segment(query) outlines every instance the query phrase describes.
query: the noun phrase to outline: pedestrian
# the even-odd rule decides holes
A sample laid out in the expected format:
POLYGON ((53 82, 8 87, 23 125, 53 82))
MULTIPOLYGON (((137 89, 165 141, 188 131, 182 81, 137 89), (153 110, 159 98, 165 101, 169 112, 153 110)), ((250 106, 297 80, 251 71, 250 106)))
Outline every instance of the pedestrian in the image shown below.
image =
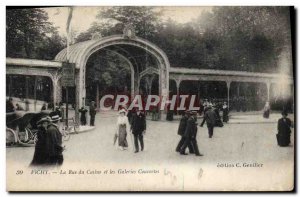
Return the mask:
POLYGON ((25 111, 29 111, 30 106, 29 103, 30 105, 29 99, 26 99, 25 102, 25 111))
POLYGON ((267 101, 264 107, 263 113, 263 117, 268 119, 270 114, 270 106, 268 101, 267 101))
POLYGON ((55 106, 55 110, 54 111, 49 113, 50 118, 51 117, 57 115, 62 119, 61 116, 61 111, 59 106, 57 106, 59 105, 55 106))
POLYGON ((6 113, 13 112, 15 111, 15 108, 13 103, 13 99, 10 97, 6 102, 6 113))
POLYGON ((128 134, 130 130, 130 125, 128 119, 128 117, 126 115, 126 111, 125 109, 121 109, 119 112, 119 115, 117 121, 116 135, 118 139, 118 148, 122 150, 124 150, 128 148, 127 136, 127 132, 128 134))
POLYGON ((172 108, 171 110, 171 104, 168 104, 167 107, 167 111, 166 120, 169 121, 173 121, 174 117, 174 112, 172 108))
POLYGON ((62 102, 59 103, 60 117, 60 122, 63 122, 64 121, 66 117, 65 116, 65 108, 62 102))
POLYGON ((62 135, 59 129, 59 121, 61 118, 57 115, 55 115, 50 117, 51 118, 51 122, 50 123, 47 127, 47 131, 46 144, 49 157, 47 164, 50 165, 62 165, 63 163, 63 155, 62 153, 64 149, 62 146, 62 135))
POLYGON ((229 115, 228 117, 229 111, 228 107, 227 102, 224 102, 223 107, 222 105, 223 115, 223 122, 227 123, 229 120, 229 115))
POLYGON ((96 109, 95 102, 93 101, 91 101, 89 113, 90 115, 90 126, 94 126, 95 117, 96 113, 96 109))
POLYGON ((200 101, 200 106, 199 110, 199 114, 201 117, 204 111, 204 107, 205 109, 204 104, 204 103, 201 99, 200 101))
POLYGON ((88 110, 84 108, 86 107, 82 106, 81 109, 77 110, 80 112, 80 119, 81 125, 86 125, 86 113, 88 110))
POLYGON ((286 111, 283 111, 282 114, 282 119, 281 117, 278 121, 277 130, 278 128, 278 134, 276 135, 277 139, 278 145, 282 147, 288 146, 290 143, 291 127, 293 127, 291 120, 288 118, 287 117, 288 115, 286 111))
POLYGON ((43 103, 41 110, 41 111, 46 110, 46 103, 43 103))
POLYGON ((206 122, 208 130, 209 138, 212 138, 213 134, 213 130, 215 126, 216 122, 216 115, 214 111, 212 109, 212 105, 210 104, 209 103, 208 108, 205 114, 204 113, 204 117, 202 122, 201 125, 202 128, 205 122, 206 122))
POLYGON ((206 110, 207 112, 208 106, 209 104, 208 99, 204 99, 203 108, 203 114, 205 114, 206 110))
POLYGON ((20 107, 20 104, 17 103, 16 106, 16 110, 19 111, 24 111, 24 109, 21 105, 20 107))
POLYGON ((224 126, 222 121, 221 118, 218 107, 215 103, 215 105, 213 105, 213 110, 216 116, 216 121, 215 126, 222 127, 224 126))
POLYGON ((153 105, 152 112, 152 121, 157 121, 159 118, 159 114, 158 105, 154 106, 153 105))
MULTIPOLYGON (((54 110, 54 103, 53 102, 49 102, 47 108, 50 110, 54 110)), ((44 104, 46 105, 46 103, 44 104)), ((44 107, 46 108, 46 106, 44 107)))
MULTIPOLYGON (((190 111, 188 110, 186 110, 184 115, 182 117, 179 124, 178 131, 178 135, 182 136, 181 137, 181 138, 176 148, 176 152, 180 152, 181 148, 182 147, 184 143, 186 138, 185 137, 184 135, 185 133, 187 122, 190 117, 190 111)), ((191 143, 189 143, 188 145, 189 153, 191 154, 195 154, 194 149, 191 143)))
POLYGON ((46 165, 49 159, 49 154, 48 154, 46 141, 47 135, 47 128, 51 121, 51 120, 49 116, 44 116, 46 117, 43 117, 36 123, 37 127, 37 140, 35 145, 35 149, 33 159, 30 165, 32 166, 45 165, 46 165))
POLYGON ((192 111, 191 113, 191 117, 188 119, 184 135, 185 139, 183 146, 181 147, 180 154, 183 155, 188 155, 185 153, 185 149, 190 145, 188 144, 192 144, 192 145, 194 149, 194 152, 196 156, 203 156, 199 151, 196 136, 197 138, 197 111, 192 111))
POLYGON ((127 112, 127 117, 130 124, 131 125, 133 114, 133 112, 134 114, 133 109, 129 110, 127 112))
POLYGON ((132 120, 131 128, 133 136, 134 135, 135 153, 139 152, 139 145, 138 141, 140 142, 141 150, 142 152, 144 149, 144 145, 143 136, 146 132, 146 122, 145 115, 138 109, 137 108, 136 113, 133 117, 132 120))

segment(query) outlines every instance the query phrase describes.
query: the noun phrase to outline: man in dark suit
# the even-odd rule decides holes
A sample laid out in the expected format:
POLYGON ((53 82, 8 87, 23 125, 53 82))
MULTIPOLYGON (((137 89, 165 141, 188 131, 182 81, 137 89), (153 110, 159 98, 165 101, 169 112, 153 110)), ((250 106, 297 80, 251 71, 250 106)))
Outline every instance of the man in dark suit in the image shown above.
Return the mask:
POLYGON ((81 125, 86 125, 86 113, 88 110, 84 108, 86 107, 82 106, 82 108, 77 111, 79 111, 81 115, 80 114, 80 119, 81 125))
MULTIPOLYGON (((185 133, 187 122, 190 116, 190 111, 187 110, 182 118, 181 118, 178 129, 178 135, 182 136, 181 137, 181 138, 176 148, 176 152, 180 152, 180 150, 183 145, 185 141, 184 133, 185 133)), ((188 146, 189 151, 192 155, 194 152, 194 151, 193 147, 191 143, 189 143, 188 146)))
POLYGON ((141 151, 143 151, 144 147, 143 134, 145 134, 146 130, 146 121, 145 116, 141 111, 137 109, 136 114, 134 114, 132 118, 131 125, 132 134, 134 135, 135 153, 139 152, 139 147, 138 140, 140 143, 141 147, 141 151))
POLYGON ((223 107, 223 122, 227 123, 229 120, 229 115, 228 117, 229 111, 229 109, 227 103, 228 102, 224 102, 222 109, 223 107))
POLYGON ((291 129, 289 128, 293 127, 292 124, 291 120, 288 117, 287 119, 287 115, 288 115, 286 111, 283 111, 282 114, 282 119, 281 117, 278 121, 278 126, 277 124, 278 130, 278 134, 276 135, 277 139, 278 145, 282 147, 288 146, 290 143, 290 139, 291 129))
POLYGON ((49 156, 48 165, 62 165, 64 158, 63 160, 63 155, 62 153, 64 149, 62 145, 62 135, 59 129, 59 121, 61 118, 57 115, 50 117, 52 122, 47 127, 47 131, 46 144, 49 156))
POLYGON ((209 138, 212 138, 213 134, 213 130, 215 125, 216 125, 216 115, 214 111, 213 112, 212 107, 210 104, 208 107, 208 110, 205 112, 203 120, 201 124, 201 126, 202 128, 205 122, 206 122, 208 130, 209 138))
POLYGON ((47 128, 51 121, 50 117, 46 116, 47 117, 43 117, 36 123, 38 131, 37 132, 37 142, 36 142, 34 154, 33 159, 30 165, 32 166, 47 165, 47 163, 49 160, 49 156, 47 149, 47 145, 46 141, 47 135, 47 128))
POLYGON ((90 105, 90 111, 89 109, 90 117, 90 126, 94 126, 95 117, 96 113, 96 108, 95 103, 93 100, 90 105))
POLYGON ((196 138, 197 136, 197 113, 198 112, 195 111, 191 112, 192 116, 188 119, 186 129, 184 134, 185 140, 183 146, 181 147, 180 154, 183 155, 187 155, 185 152, 185 150, 188 146, 191 143, 194 149, 196 157, 197 156, 203 156, 199 151, 196 138))

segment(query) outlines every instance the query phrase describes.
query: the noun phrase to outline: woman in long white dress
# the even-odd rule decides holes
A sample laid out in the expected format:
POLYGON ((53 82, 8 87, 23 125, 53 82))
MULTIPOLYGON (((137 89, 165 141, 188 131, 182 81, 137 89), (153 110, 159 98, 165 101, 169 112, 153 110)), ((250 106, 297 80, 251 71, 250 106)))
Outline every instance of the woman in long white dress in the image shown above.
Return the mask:
POLYGON ((265 118, 269 118, 270 112, 270 105, 268 101, 267 101, 264 107, 263 113, 263 117, 265 118))
POLYGON ((118 144, 117 144, 120 149, 123 150, 127 149, 128 148, 127 135, 130 131, 130 125, 128 119, 128 117, 126 115, 126 111, 123 109, 119 111, 119 115, 117 120, 116 137, 117 135, 118 144))

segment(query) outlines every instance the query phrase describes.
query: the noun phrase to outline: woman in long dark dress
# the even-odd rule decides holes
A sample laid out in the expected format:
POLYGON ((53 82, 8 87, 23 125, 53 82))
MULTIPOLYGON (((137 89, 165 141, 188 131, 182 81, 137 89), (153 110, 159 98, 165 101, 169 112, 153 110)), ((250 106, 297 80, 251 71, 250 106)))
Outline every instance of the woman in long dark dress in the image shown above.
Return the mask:
POLYGON ((48 154, 46 141, 47 137, 47 128, 50 123, 50 119, 49 117, 45 117, 38 121, 37 126, 38 130, 37 135, 37 141, 35 146, 35 150, 34 154, 33 159, 30 165, 33 166, 42 165, 46 165, 49 159, 49 155, 48 154))
POLYGON ((278 145, 284 147, 284 146, 288 146, 290 143, 290 141, 291 129, 289 128, 293 127, 291 120, 288 118, 287 117, 288 113, 284 111, 283 113, 282 111, 282 119, 281 117, 278 121, 277 129, 278 127, 278 134, 276 135, 277 139, 278 145))

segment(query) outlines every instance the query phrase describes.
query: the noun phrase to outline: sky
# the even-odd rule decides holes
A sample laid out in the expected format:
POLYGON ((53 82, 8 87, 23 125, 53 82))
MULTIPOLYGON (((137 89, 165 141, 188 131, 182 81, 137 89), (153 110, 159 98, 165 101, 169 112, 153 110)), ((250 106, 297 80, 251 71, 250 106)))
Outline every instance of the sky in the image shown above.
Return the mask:
MULTIPOLYGON (((79 33, 86 31, 95 20, 96 22, 96 16, 99 11, 105 7, 99 7, 93 6, 95 7, 74 7, 73 13, 73 17, 71 22, 71 26, 73 30, 77 31, 79 33)), ((191 6, 189 7, 156 7, 155 9, 159 10, 163 9, 164 13, 163 18, 168 19, 169 17, 176 21, 180 23, 184 23, 189 21, 194 18, 196 18, 204 11, 210 11, 213 7, 201 7, 191 6)), ((54 7, 50 8, 43 8, 48 13, 49 21, 53 23, 58 29, 59 33, 62 35, 66 35, 66 23, 68 15, 68 7, 54 7)))

